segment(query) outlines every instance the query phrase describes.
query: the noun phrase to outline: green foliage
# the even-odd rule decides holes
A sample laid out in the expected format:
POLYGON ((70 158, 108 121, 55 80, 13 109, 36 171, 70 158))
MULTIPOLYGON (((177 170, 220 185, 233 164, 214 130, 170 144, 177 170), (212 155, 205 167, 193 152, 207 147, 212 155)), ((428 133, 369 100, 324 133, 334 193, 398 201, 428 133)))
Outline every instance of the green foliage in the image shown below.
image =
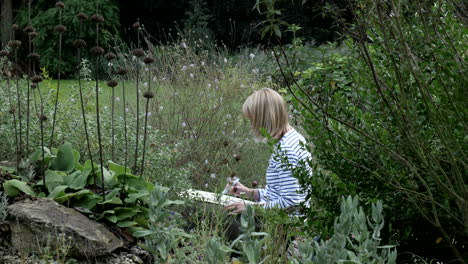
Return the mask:
POLYGON ((358 205, 358 197, 353 197, 349 196, 346 199, 342 196, 341 207, 341 213, 336 219, 334 225, 334 235, 329 239, 321 242, 311 241, 307 241, 299 244, 299 258, 294 259, 294 263, 308 263, 312 264, 339 263, 373 263, 377 264, 392 263, 396 263, 397 254, 396 250, 390 250, 395 246, 380 246, 381 239, 380 234, 384 225, 383 210, 383 206, 380 201, 372 204, 372 212, 371 217, 367 217, 364 212, 362 207, 358 205))
MULTIPOLYGON (((96 6, 99 6, 99 13, 103 15, 105 20, 100 27, 100 41, 99 45, 107 49, 120 41, 119 34, 120 30, 119 11, 118 6, 116 1, 99 0, 86 1, 76 0, 64 0, 65 7, 62 12, 62 19, 61 24, 67 27, 67 31, 63 33, 62 64, 62 74, 68 75, 73 73, 77 70, 76 50, 73 46, 73 41, 80 38, 86 41, 88 47, 94 47, 96 39, 95 23, 90 21, 85 21, 81 30, 83 35, 79 36, 79 20, 76 16, 79 12, 83 12, 90 17, 96 13, 96 6)), ((40 61, 40 65, 46 68, 55 75, 58 71, 58 55, 59 39, 58 34, 54 32, 54 27, 60 23, 58 17, 59 9, 54 7, 54 2, 43 0, 33 1, 31 5, 31 24, 39 34, 34 40, 35 51, 41 55, 40 61)), ((15 21, 22 29, 28 25, 28 4, 26 3, 21 6, 16 16, 15 21)), ((85 57, 88 53, 84 48, 85 57)))
MULTIPOLYGON (((467 32, 465 22, 457 13, 457 9, 453 3, 436 4, 432 3, 409 4, 403 1, 388 4, 381 1, 361 1, 357 3, 355 24, 346 26, 352 39, 347 40, 349 52, 343 55, 329 55, 325 51, 322 62, 312 63, 310 69, 296 73, 288 98, 295 103, 295 110, 301 113, 301 123, 314 146, 313 152, 315 160, 309 164, 314 170, 313 177, 298 175, 300 181, 307 191, 313 210, 307 210, 309 227, 313 230, 324 230, 324 226, 330 226, 339 209, 339 196, 343 194, 358 194, 366 207, 379 198, 388 207, 387 211, 391 229, 384 232, 386 237, 403 243, 411 243, 412 249, 432 247, 446 248, 452 247, 452 252, 457 252, 458 245, 466 243, 466 207, 462 206, 467 201, 466 152, 468 145, 466 139, 466 119, 467 113, 465 92, 468 81, 466 74, 459 74, 467 70, 466 55, 467 32), (445 241, 441 246, 429 243, 442 236, 445 241), (419 241, 411 241, 410 235, 419 241)), ((457 259, 463 257, 457 253, 457 259)))
POLYGON ((135 237, 145 237, 145 243, 143 247, 155 256, 155 263, 167 263, 172 259, 171 255, 171 251, 177 246, 179 241, 184 238, 191 238, 184 231, 176 227, 174 221, 171 222, 175 213, 169 210, 167 207, 175 205, 182 205, 184 202, 177 200, 168 200, 168 188, 165 188, 158 185, 155 185, 150 197, 149 204, 149 210, 148 214, 149 218, 148 229, 141 230, 134 233, 135 237))

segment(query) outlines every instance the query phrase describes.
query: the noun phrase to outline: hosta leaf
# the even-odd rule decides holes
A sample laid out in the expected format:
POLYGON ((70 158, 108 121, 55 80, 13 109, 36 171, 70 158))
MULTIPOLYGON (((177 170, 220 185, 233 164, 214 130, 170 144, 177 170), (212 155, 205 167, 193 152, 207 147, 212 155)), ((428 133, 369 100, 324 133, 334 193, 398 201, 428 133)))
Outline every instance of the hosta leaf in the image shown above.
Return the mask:
POLYGON ((75 168, 75 157, 73 153, 71 144, 69 143, 65 143, 58 149, 56 158, 52 160, 51 169, 59 171, 70 172, 75 168))
POLYGON ((135 215, 140 212, 140 210, 132 208, 120 207, 116 208, 114 208, 115 214, 118 220, 121 221, 121 220, 133 217, 135 215))
POLYGON ((124 228, 132 226, 138 225, 138 223, 131 221, 124 221, 122 222, 118 222, 117 225, 122 228, 124 228))
POLYGON ((65 185, 60 185, 62 186, 57 186, 46 198, 53 199, 57 197, 64 196, 65 194, 65 190, 69 187, 65 185))
POLYGON ((46 186, 50 194, 57 186, 64 185, 65 185, 64 179, 66 175, 66 173, 60 171, 48 170, 47 170, 45 174, 45 176, 46 186))
POLYGON ((3 183, 3 187, 7 195, 11 197, 14 197, 18 195, 20 191, 29 195, 35 196, 35 193, 30 186, 28 186, 26 182, 19 181, 14 179, 15 180, 10 180, 6 181, 3 183))
POLYGON ((114 172, 115 175, 126 174, 126 173, 130 174, 132 173, 130 168, 117 164, 111 161, 108 161, 109 165, 109 170, 113 172, 114 172))

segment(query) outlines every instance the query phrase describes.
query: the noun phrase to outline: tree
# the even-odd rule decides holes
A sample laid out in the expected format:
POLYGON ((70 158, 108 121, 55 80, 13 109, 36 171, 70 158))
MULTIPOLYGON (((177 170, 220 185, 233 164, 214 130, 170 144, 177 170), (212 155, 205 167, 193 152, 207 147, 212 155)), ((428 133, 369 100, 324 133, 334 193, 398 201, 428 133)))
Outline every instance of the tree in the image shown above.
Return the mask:
POLYGON ((12 0, 0 0, 1 2, 0 6, 1 8, 0 24, 1 32, 1 38, 2 46, 5 45, 10 40, 11 36, 11 28, 13 15, 12 14, 12 0))

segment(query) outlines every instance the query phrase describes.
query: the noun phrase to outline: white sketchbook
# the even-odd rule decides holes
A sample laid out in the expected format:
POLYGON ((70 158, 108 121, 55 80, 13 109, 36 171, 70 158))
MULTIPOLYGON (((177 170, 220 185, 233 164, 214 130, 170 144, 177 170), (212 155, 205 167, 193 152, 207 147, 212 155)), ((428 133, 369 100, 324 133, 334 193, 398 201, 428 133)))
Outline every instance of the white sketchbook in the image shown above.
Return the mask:
POLYGON ((261 203, 251 201, 227 195, 223 195, 218 193, 208 192, 199 190, 187 189, 186 194, 189 198, 193 200, 198 201, 209 203, 216 204, 224 206, 233 203, 242 202, 246 204, 247 205, 260 205, 261 203))

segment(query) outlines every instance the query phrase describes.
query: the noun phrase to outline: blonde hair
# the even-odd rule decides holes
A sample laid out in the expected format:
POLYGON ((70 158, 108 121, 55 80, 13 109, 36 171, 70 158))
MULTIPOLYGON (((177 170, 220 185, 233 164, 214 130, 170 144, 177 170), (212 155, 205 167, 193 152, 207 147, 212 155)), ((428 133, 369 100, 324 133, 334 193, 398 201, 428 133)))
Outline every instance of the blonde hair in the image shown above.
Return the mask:
POLYGON ((242 110, 245 117, 250 120, 254 135, 258 138, 263 138, 260 129, 263 128, 274 138, 279 140, 290 128, 286 103, 280 94, 269 88, 263 88, 255 92, 247 98, 243 105, 242 110))

